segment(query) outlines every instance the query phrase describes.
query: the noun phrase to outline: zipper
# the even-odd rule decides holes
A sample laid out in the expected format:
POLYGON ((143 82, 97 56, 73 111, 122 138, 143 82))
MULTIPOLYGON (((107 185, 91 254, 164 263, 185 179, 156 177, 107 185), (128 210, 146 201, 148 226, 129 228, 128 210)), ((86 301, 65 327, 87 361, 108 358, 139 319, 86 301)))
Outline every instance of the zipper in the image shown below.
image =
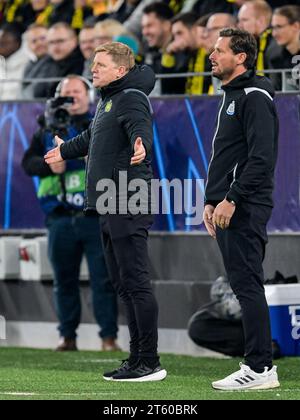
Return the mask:
POLYGON ((230 188, 232 187, 236 180, 236 175, 237 169, 239 164, 237 163, 234 168, 233 171, 233 180, 230 186, 230 188))
POLYGON ((92 123, 90 137, 89 147, 87 160, 86 164, 86 168, 85 187, 85 194, 84 207, 85 211, 89 206, 88 195, 88 173, 90 165, 90 152, 92 145, 92 131, 93 131, 96 120, 96 116, 97 118, 99 114, 102 106, 103 104, 103 100, 101 103, 99 100, 98 106, 97 104, 95 115, 92 123))
POLYGON ((209 180, 209 174, 211 165, 214 158, 215 152, 215 143, 216 139, 220 126, 221 115, 225 104, 226 96, 226 92, 224 92, 223 100, 218 116, 216 132, 215 133, 212 144, 212 155, 208 168, 208 174, 207 178, 206 187, 207 187, 209 180))

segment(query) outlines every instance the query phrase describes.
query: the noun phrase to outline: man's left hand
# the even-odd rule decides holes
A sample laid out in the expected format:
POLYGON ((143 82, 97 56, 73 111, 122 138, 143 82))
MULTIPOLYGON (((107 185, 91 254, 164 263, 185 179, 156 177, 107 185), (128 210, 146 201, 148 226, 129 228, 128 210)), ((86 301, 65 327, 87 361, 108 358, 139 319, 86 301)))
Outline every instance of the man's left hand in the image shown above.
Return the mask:
POLYGON ((222 229, 227 229, 229 226, 236 209, 235 205, 224 199, 216 208, 213 215, 213 224, 216 228, 216 225, 222 229))
POLYGON ((142 163, 145 160, 146 156, 146 151, 142 141, 142 137, 138 137, 135 142, 134 149, 134 155, 131 160, 131 165, 138 165, 142 163))

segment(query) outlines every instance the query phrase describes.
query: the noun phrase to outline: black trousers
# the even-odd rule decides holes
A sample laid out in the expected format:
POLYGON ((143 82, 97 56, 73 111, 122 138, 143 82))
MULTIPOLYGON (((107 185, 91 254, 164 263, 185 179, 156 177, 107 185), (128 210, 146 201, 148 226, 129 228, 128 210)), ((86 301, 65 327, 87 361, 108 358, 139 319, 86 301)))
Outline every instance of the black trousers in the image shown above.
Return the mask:
POLYGON ((265 256, 265 248, 267 241, 266 225, 271 215, 272 209, 266 206, 244 203, 238 206, 231 222, 230 227, 226 230, 217 229, 217 241, 223 257, 225 267, 231 286, 241 305, 242 311, 245 340, 245 362, 253 371, 262 372, 265 367, 272 368, 272 344, 269 309, 266 300, 264 286, 264 276, 262 264, 265 256))
POLYGON ((127 215, 107 215, 100 218, 104 252, 109 273, 114 287, 123 302, 125 306, 130 336, 130 354, 132 358, 157 358, 158 336, 158 306, 150 282, 148 248, 148 233, 154 218, 150 215, 139 215, 135 216, 127 215))

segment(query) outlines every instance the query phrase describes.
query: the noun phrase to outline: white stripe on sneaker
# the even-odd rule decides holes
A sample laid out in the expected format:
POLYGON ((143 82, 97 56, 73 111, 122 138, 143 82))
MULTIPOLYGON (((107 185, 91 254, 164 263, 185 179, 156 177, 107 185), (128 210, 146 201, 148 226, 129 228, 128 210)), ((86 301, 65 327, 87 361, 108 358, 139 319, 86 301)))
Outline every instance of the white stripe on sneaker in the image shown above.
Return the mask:
POLYGON ((240 364, 241 369, 237 372, 220 381, 213 382, 212 387, 217 390, 228 391, 253 390, 263 390, 274 389, 280 387, 280 384, 278 379, 277 368, 276 366, 269 370, 266 367, 264 372, 260 374, 253 371, 247 365, 240 364))
POLYGON ((161 370, 153 374, 144 376, 139 378, 123 379, 112 379, 112 382, 151 382, 160 381, 164 380, 167 376, 167 371, 165 370, 161 370))

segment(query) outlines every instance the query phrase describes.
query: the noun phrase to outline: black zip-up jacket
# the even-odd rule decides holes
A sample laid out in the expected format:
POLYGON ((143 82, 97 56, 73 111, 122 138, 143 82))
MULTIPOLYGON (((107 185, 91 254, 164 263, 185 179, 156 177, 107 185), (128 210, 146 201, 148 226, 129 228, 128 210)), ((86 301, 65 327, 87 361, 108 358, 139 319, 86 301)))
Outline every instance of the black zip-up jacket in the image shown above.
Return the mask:
POLYGON ((205 204, 216 205, 227 197, 229 201, 235 201, 237 205, 243 202, 273 206, 272 196, 274 181, 274 172, 277 159, 279 126, 278 119, 274 103, 274 90, 269 80, 264 77, 256 76, 254 70, 250 70, 223 87, 224 95, 218 118, 216 133, 213 142, 213 150, 208 175, 205 204))
POLYGON ((128 181, 135 179, 140 179, 150 182, 153 176, 151 164, 153 137, 151 105, 147 96, 153 89, 155 82, 155 75, 149 66, 135 66, 126 76, 101 89, 102 99, 97 108, 94 119, 88 130, 60 147, 62 158, 66 160, 88 155, 86 183, 86 197, 85 210, 95 211, 97 199, 100 195, 96 191, 97 182, 104 179, 113 179, 118 182, 119 171, 127 171, 128 181), (148 156, 143 163, 137 166, 130 166, 131 159, 134 153, 134 145, 137 137, 141 137, 148 156))
MULTIPOLYGON (((76 74, 81 75, 83 71, 84 67, 84 58, 79 48, 80 47, 76 47, 67 57, 61 60, 55 61, 52 57, 48 56, 43 59, 43 65, 40 67, 38 75, 39 78, 63 78, 70 74, 76 74)), ((58 83, 47 83, 43 83, 33 84, 33 96, 36 98, 50 98, 54 96, 58 83)))

